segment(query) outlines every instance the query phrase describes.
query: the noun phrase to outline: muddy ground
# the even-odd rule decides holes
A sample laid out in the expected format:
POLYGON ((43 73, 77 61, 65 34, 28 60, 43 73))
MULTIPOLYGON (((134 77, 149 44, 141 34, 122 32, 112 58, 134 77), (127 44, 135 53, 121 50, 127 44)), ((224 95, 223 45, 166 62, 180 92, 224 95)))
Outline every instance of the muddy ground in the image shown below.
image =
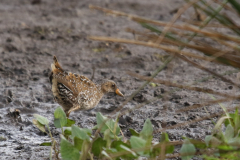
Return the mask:
MULTIPOLYGON (((84 127, 91 128, 96 124, 95 114, 100 111, 105 115, 112 113, 120 104, 140 86, 143 82, 126 74, 127 70, 150 76, 156 68, 164 63, 158 58, 167 53, 163 51, 145 47, 122 44, 95 42, 87 39, 87 35, 101 35, 133 39, 135 35, 125 32, 126 27, 141 29, 139 25, 125 18, 107 16, 99 12, 88 8, 89 3, 142 16, 156 20, 169 21, 173 16, 174 10, 183 4, 183 0, 147 0, 130 1, 126 0, 83 0, 79 1, 75 0, 70 1, 60 0, 35 0, 31 1, 25 0, 20 1, 0 0, 0 7, 0 132, 0 159, 49 159, 49 147, 38 146, 45 141, 49 141, 49 137, 41 132, 32 124, 33 114, 39 114, 48 118, 52 123, 54 111, 58 106, 53 99, 48 78, 53 55, 57 56, 63 68, 69 71, 91 77, 93 72, 92 68, 96 67, 95 79, 113 79, 126 97, 124 98, 111 94, 104 97, 95 109, 88 111, 71 113, 71 118, 84 127), (20 110, 20 116, 9 114, 10 110, 20 110)), ((146 118, 150 118, 156 130, 161 128, 196 119, 208 115, 204 109, 193 110, 176 114, 175 111, 192 104, 198 104, 210 99, 209 95, 185 90, 176 90, 164 98, 133 111, 120 119, 120 125, 126 137, 130 135, 128 128, 133 128, 140 132, 146 118)), ((176 59, 156 77, 180 84, 190 84, 197 80, 210 75, 180 60, 176 59)), ((203 121, 175 129, 167 130, 172 141, 181 140, 183 136, 200 139, 210 134, 213 127, 212 121, 208 119, 203 121)), ((126 110, 162 94, 176 89, 161 85, 155 87, 148 85, 123 108, 126 110)), ((232 94, 236 93, 234 86, 214 78, 204 82, 198 83, 197 86, 205 87, 222 92, 232 94)), ((205 64, 211 69, 219 73, 223 73, 234 70, 234 68, 212 64, 205 64)), ((216 105, 206 108, 210 114, 221 111, 220 106, 216 105)), ((56 129, 51 122, 50 127, 55 138, 59 137, 60 130, 56 129)), ((236 72, 227 76, 232 80, 236 80, 236 72)), ((161 133, 154 134, 155 142, 159 139, 161 133)), ((239 102, 226 103, 228 107, 239 102)))

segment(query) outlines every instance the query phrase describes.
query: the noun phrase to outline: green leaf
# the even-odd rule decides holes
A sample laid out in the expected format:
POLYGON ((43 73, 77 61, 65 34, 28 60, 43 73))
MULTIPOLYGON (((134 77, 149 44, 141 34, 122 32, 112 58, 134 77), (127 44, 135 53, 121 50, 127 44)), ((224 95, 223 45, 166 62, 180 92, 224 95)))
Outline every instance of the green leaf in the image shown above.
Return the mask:
POLYGON ((101 129, 101 133, 103 133, 108 129, 109 129, 111 133, 110 136, 113 137, 119 135, 120 131, 120 128, 118 124, 116 125, 115 126, 116 122, 114 120, 110 119, 106 121, 107 117, 105 117, 100 113, 98 111, 97 116, 97 124, 98 128, 102 127, 101 129))
POLYGON ((194 144, 195 147, 201 149, 206 149, 207 147, 206 143, 201 141, 202 140, 189 139, 189 141, 193 144, 194 144))
POLYGON ((86 130, 80 128, 74 125, 72 127, 72 136, 77 137, 83 140, 88 140, 89 142, 90 139, 86 131, 86 130))
POLYGON ((173 153, 174 149, 174 146, 172 145, 166 145, 169 144, 170 141, 167 133, 163 132, 160 139, 160 143, 157 143, 156 145, 156 143, 152 146, 154 147, 150 153, 151 157, 153 157, 153 158, 160 155, 161 151, 161 146, 164 142, 165 144, 165 154, 169 153, 169 154, 173 153), (155 147, 156 146, 158 147, 155 147))
POLYGON ((102 115, 102 114, 98 112, 97 115, 96 120, 97 118, 97 126, 98 128, 103 127, 101 129, 101 133, 104 133, 106 129, 108 129, 107 125, 105 123, 107 122, 105 122, 107 118, 102 115))
POLYGON ((129 154, 126 154, 120 157, 117 158, 128 159, 133 159, 137 157, 135 156, 137 156, 135 152, 131 151, 131 146, 121 141, 113 141, 111 145, 111 148, 116 149, 116 152, 120 152, 125 151, 129 152, 129 154))
POLYGON ((240 137, 237 136, 233 138, 228 140, 228 144, 234 146, 240 146, 240 137))
POLYGON ((133 129, 131 128, 129 128, 129 130, 132 136, 136 136, 139 137, 139 133, 133 129))
POLYGON ((215 137, 211 135, 209 135, 205 137, 205 141, 207 146, 217 147, 218 146, 222 143, 220 140, 215 137))
POLYGON ((39 145, 41 146, 51 146, 51 142, 44 142, 39 145))
POLYGON ((65 137, 67 137, 71 135, 72 134, 72 130, 71 127, 66 127, 63 134, 64 134, 65 137))
POLYGON ((65 127, 71 127, 74 123, 75 125, 75 121, 67 118, 67 125, 66 123, 65 127))
POLYGON ((83 140, 77 137, 74 137, 74 147, 78 149, 80 151, 81 151, 83 142, 83 140))
POLYGON ((108 128, 107 130, 105 130, 104 134, 104 138, 103 136, 104 140, 108 140, 106 141, 110 140, 111 142, 110 131, 108 128))
POLYGON ((147 119, 144 124, 142 131, 140 133, 140 137, 141 137, 146 140, 148 140, 150 136, 151 137, 152 137, 153 129, 150 119, 147 119))
POLYGON ((153 135, 152 137, 153 131, 153 129, 152 124, 150 120, 151 119, 147 119, 144 124, 142 131, 140 133, 140 137, 144 139, 145 141, 146 139, 146 146, 144 147, 150 146, 152 141, 153 135))
POLYGON ((117 122, 111 119, 111 120, 106 123, 106 124, 109 128, 112 134, 116 136, 120 134, 120 128, 117 122))
POLYGON ((107 144, 107 146, 105 147, 109 148, 111 144, 112 140, 110 133, 111 135, 111 133, 109 129, 105 130, 104 134, 104 138, 102 139, 106 140, 107 144))
POLYGON ((224 136, 227 142, 232 138, 234 137, 234 128, 230 125, 232 124, 229 124, 226 129, 225 134, 225 136, 224 136))
MULTIPOLYGON (((157 27, 149 25, 150 24, 144 23, 140 23, 142 26, 143 27, 150 30, 150 31, 155 32, 158 34, 161 34, 163 32, 157 28, 157 27)), ((177 38, 175 38, 175 35, 168 32, 165 34, 165 37, 170 39, 173 40, 177 41, 177 38)))
POLYGON ((211 140, 213 136, 211 135, 207 135, 205 138, 205 142, 208 147, 210 144, 210 140, 211 140))
POLYGON ((231 118, 228 118, 229 119, 224 121, 224 124, 225 126, 228 126, 229 124, 233 124, 234 121, 234 114, 231 113, 229 113, 229 115, 231 118), (231 121, 229 122, 229 120, 231 121), (231 122, 231 123, 230 122, 231 122))
POLYGON ((123 151, 128 151, 130 153, 132 154, 129 154, 121 156, 123 159, 133 159, 137 157, 137 154, 128 147, 125 145, 121 144, 120 147, 121 149, 122 147, 123 151))
POLYGON ((192 145, 188 139, 184 139, 184 143, 181 148, 180 150, 181 158, 184 160, 189 160, 193 157, 196 152, 195 146, 193 144, 192 145))
MULTIPOLYGON (((167 133, 163 132, 161 136, 160 142, 166 142, 166 143, 170 142, 169 138, 167 133)), ((168 145, 170 146, 166 146, 166 153, 170 153, 168 154, 173 153, 174 149, 174 146, 172 145, 168 145)))
POLYGON ((101 153, 103 155, 106 157, 108 157, 106 158, 112 160, 112 159, 108 154, 107 152, 103 150, 101 153))
POLYGON ((130 145, 127 144, 122 141, 113 141, 111 145, 111 148, 114 148, 118 151, 123 151, 123 149, 119 146, 123 145, 129 148, 131 148, 130 145))
MULTIPOLYGON (((107 148, 101 152, 102 155, 106 155, 102 153, 106 152, 107 154, 108 155, 114 153, 115 153, 119 152, 114 148, 107 148)), ((119 158, 116 159, 119 160, 119 158)))
MULTIPOLYGON (((234 152, 235 150, 236 152, 237 147, 235 146, 236 147, 233 146, 225 145, 221 145, 217 147, 219 150, 219 151, 221 158, 234 159, 240 159, 238 158, 237 158, 235 153, 234 152), (231 158, 230 156, 233 154, 234 155, 235 154, 235 156, 231 158)), ((238 153, 239 155, 239 152, 238 153)))
POLYGON ((45 126, 35 119, 33 119, 33 124, 41 131, 46 133, 45 126))
POLYGON ((233 146, 223 145, 219 145, 217 148, 221 150, 228 151, 234 150, 234 147, 233 146))
POLYGON ((49 123, 48 119, 40 115, 36 114, 34 114, 34 116, 37 120, 37 121, 43 125, 48 125, 49 123))
POLYGON ((221 153, 220 151, 220 155, 221 159, 222 159, 226 160, 224 159, 229 160, 238 160, 240 156, 240 155, 239 151, 234 150, 230 150, 226 152, 224 149, 221 153))
POLYGON ((61 124, 60 119, 54 119, 54 126, 57 128, 62 128, 64 126, 62 125, 61 124))
POLYGON ((225 126, 229 126, 227 125, 232 124, 232 127, 234 127, 234 135, 237 135, 238 133, 239 128, 240 130, 240 115, 238 113, 238 109, 236 109, 235 113, 229 113, 229 116, 232 117, 228 119, 232 122, 230 124, 229 121, 226 121, 224 122, 225 126))
POLYGON ((217 157, 205 155, 203 155, 203 159, 206 160, 219 160, 219 158, 217 157))
POLYGON ((95 156, 99 157, 99 156, 102 151, 103 149, 104 151, 104 147, 105 148, 107 143, 105 139, 104 141, 103 139, 99 137, 99 138, 94 141, 92 147, 92 152, 94 155, 95 156))
POLYGON ((234 135, 237 135, 238 133, 239 128, 240 130, 240 115, 238 113, 238 109, 236 109, 234 117, 234 135))
POLYGON ((91 129, 93 130, 97 130, 98 128, 98 126, 96 125, 91 129))
POLYGON ((82 130, 84 130, 90 137, 92 134, 92 130, 87 128, 82 128, 82 130))
MULTIPOLYGON (((131 136, 130 141, 131 146, 133 149, 144 148, 146 145, 146 140, 143 139, 139 137, 133 136, 131 136)), ((140 154, 142 156, 144 156, 144 151, 140 151, 136 153, 140 154)))
POLYGON ((155 144, 154 143, 152 147, 154 147, 151 152, 150 153, 150 157, 155 158, 155 157, 160 155, 161 151, 161 147, 159 146, 155 147, 157 145, 159 145, 159 143, 155 144))
POLYGON ((79 160, 80 155, 78 149, 76 148, 69 142, 63 137, 61 135, 60 152, 63 160, 79 160))
POLYGON ((61 107, 59 107, 55 110, 54 115, 54 124, 56 128, 61 128, 65 126, 67 124, 67 120, 65 112, 63 111, 61 107))

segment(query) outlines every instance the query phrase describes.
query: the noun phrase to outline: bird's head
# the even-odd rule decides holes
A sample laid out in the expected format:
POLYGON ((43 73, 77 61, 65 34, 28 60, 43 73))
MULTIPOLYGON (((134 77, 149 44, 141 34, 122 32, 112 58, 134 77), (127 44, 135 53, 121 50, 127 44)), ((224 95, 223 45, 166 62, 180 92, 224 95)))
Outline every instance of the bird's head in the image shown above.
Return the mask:
POLYGON ((124 96, 121 92, 117 87, 116 83, 114 81, 110 80, 106 80, 101 84, 101 88, 103 92, 103 93, 107 93, 114 92, 118 95, 123 97, 124 96))

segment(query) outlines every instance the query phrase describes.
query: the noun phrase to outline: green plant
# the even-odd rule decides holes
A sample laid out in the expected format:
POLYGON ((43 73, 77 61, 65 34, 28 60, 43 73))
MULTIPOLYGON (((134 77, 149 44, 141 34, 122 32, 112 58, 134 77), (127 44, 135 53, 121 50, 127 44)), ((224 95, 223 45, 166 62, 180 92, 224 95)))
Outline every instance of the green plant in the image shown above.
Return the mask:
POLYGON ((128 129, 132 135, 128 140, 124 140, 124 136, 120 134, 120 128, 116 120, 109 119, 100 113, 97 113, 97 124, 93 129, 81 128, 75 125, 74 121, 66 118, 65 112, 59 107, 54 111, 54 126, 57 128, 61 128, 62 131, 60 143, 53 138, 49 127, 49 122, 46 118, 39 115, 33 115, 37 119, 32 120, 36 127, 40 129, 43 132, 48 133, 51 138, 51 142, 44 142, 39 145, 46 146, 51 146, 50 155, 50 159, 52 159, 52 152, 54 149, 56 159, 60 159, 58 155, 60 152, 62 159, 69 159, 73 160, 84 159, 127 159, 136 159, 140 157, 155 158, 160 156, 165 160, 167 154, 172 154, 174 150, 174 145, 181 144, 180 155, 183 160, 189 160, 197 153, 195 149, 199 149, 199 154, 206 159, 214 159, 227 158, 234 159, 240 156, 240 114, 238 114, 238 109, 236 109, 235 113, 229 113, 218 120, 212 132, 212 134, 205 137, 205 142, 188 138, 184 138, 183 143, 179 143, 169 142, 168 134, 163 132, 159 141, 160 142, 152 142, 153 136, 153 128, 150 120, 148 118, 145 122, 142 131, 139 133, 133 129, 128 129), (44 129, 46 125, 48 132, 44 129), (225 126, 224 130, 222 130, 222 126, 225 126), (95 134, 91 134, 95 131, 95 134))
POLYGON ((235 158, 240 156, 240 134, 239 136, 240 130, 240 116, 238 113, 238 109, 236 109, 235 113, 229 113, 230 117, 226 116, 225 116, 220 119, 219 120, 214 129, 211 135, 207 136, 206 135, 205 141, 208 147, 217 149, 216 150, 215 153, 216 157, 226 158, 235 159, 235 158), (222 128, 222 124, 225 128, 225 131, 222 131, 221 126, 222 128))
MULTIPOLYGON (((120 129, 117 123, 117 117, 115 121, 107 118, 98 113, 97 116, 97 126, 90 130, 78 127, 74 125, 74 121, 68 120, 60 107, 56 112, 54 124, 57 128, 61 128, 62 132, 60 146, 60 152, 63 159, 137 159, 138 157, 157 158, 162 159, 181 156, 182 159, 190 159, 196 155, 200 155, 206 159, 221 159, 225 158, 232 159, 239 159, 240 142, 239 135, 239 117, 238 110, 234 113, 228 113, 237 107, 231 108, 223 108, 224 112, 220 112, 185 123, 183 123, 159 129, 154 132, 162 132, 160 141, 156 143, 152 143, 154 133, 149 119, 147 119, 141 132, 139 133, 132 129, 130 129, 132 136, 126 141, 120 134, 120 129), (175 128, 207 119, 222 115, 223 114, 227 115, 219 119, 214 128, 212 134, 206 137, 204 142, 194 139, 184 138, 184 142, 170 142, 167 133, 162 133, 166 130, 175 128), (174 145, 181 145, 180 154, 174 156, 169 154, 173 153, 174 145), (94 135, 91 134, 96 130, 94 135)), ((89 37, 93 40, 123 43, 139 45, 160 49, 170 54, 164 62, 164 64, 159 66, 151 77, 146 77, 131 73, 130 75, 145 81, 146 82, 126 100, 114 113, 118 111, 142 89, 149 83, 153 86, 160 84, 177 88, 217 95, 223 97, 223 99, 217 99, 213 101, 209 101, 198 106, 190 106, 178 111, 178 113, 218 103, 239 99, 239 95, 233 95, 215 91, 209 88, 202 88, 184 84, 172 83, 168 80, 156 79, 153 78, 168 65, 173 59, 177 57, 186 62, 201 70, 211 74, 210 78, 217 78, 238 88, 239 84, 220 74, 212 71, 206 67, 206 63, 216 62, 240 69, 239 48, 240 41, 239 37, 240 33, 239 25, 232 20, 228 15, 221 12, 229 4, 232 6, 229 11, 234 11, 239 16, 240 10, 239 3, 235 0, 214 1, 218 7, 212 7, 211 4, 204 0, 185 0, 189 3, 180 8, 170 23, 146 19, 125 13, 94 6, 90 6, 90 8, 100 10, 108 14, 127 17, 136 22, 149 31, 148 33, 127 28, 127 31, 138 35, 141 38, 136 40, 120 39, 109 37, 89 37), (208 17, 198 23, 178 23, 174 24, 181 14, 191 6, 202 11, 208 17), (217 23, 218 27, 224 27, 226 32, 217 31, 217 27, 212 30, 205 28, 210 26, 213 19, 216 21, 212 23, 217 23), (208 39, 209 41, 202 41, 202 37, 208 39), (213 44, 219 45, 210 45, 209 40, 213 44), (232 36, 229 32, 234 33, 232 36), (218 46, 225 46, 223 48, 218 46), (190 49, 190 51, 184 49, 190 49)), ((44 143, 41 145, 52 145, 51 149, 58 153, 57 142, 52 136, 48 126, 48 122, 36 116, 35 124, 40 130, 45 132, 45 125, 48 129, 48 134, 52 137, 52 142, 44 143)), ((148 103, 158 99, 158 97, 133 108, 141 107, 148 103)))
POLYGON ((142 131, 139 133, 133 129, 129 129, 132 134, 129 140, 123 141, 123 136, 120 135, 120 128, 116 120, 109 119, 101 114, 102 113, 97 113, 97 125, 93 129, 81 128, 75 125, 74 121, 67 118, 63 110, 59 106, 54 113, 54 126, 57 128, 61 128, 61 132, 62 131, 60 144, 53 138, 49 126, 49 122, 46 118, 39 115, 35 115, 33 122, 42 132, 46 132, 45 125, 48 129, 48 134, 50 135, 52 142, 45 142, 40 145, 51 146, 51 152, 53 148, 56 154, 58 154, 60 145, 60 151, 62 159, 69 159, 73 160, 84 159, 102 158, 113 159, 132 159, 136 158, 140 156, 147 157, 155 157, 161 154, 162 144, 166 145, 164 151, 164 155, 167 153, 173 153, 174 149, 174 145, 167 145, 169 143, 169 139, 167 133, 163 133, 161 137, 160 142, 156 143, 152 143, 153 133, 153 128, 150 120, 148 118, 145 122, 142 131), (92 135, 93 130, 99 131, 99 134, 92 135), (59 149, 56 149, 57 144, 59 149))
POLYGON ((240 155, 240 134, 239 136, 240 130, 240 114, 238 113, 238 109, 236 109, 235 113, 229 113, 230 117, 226 116, 221 117, 216 124, 213 130, 211 135, 207 135, 205 138, 205 142, 200 141, 191 139, 185 139, 181 149, 180 152, 183 160, 184 159, 189 159, 193 157, 196 153, 196 148, 200 149, 199 154, 204 158, 210 160, 217 160, 226 158, 229 159, 239 159, 240 155))

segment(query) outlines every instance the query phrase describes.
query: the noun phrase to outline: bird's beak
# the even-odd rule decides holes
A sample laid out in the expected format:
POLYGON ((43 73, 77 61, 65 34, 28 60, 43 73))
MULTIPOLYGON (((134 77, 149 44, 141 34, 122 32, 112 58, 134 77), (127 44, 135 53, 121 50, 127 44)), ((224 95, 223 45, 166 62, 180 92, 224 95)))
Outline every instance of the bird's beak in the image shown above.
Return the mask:
POLYGON ((124 96, 120 91, 118 88, 115 92, 117 95, 124 97, 124 96))

